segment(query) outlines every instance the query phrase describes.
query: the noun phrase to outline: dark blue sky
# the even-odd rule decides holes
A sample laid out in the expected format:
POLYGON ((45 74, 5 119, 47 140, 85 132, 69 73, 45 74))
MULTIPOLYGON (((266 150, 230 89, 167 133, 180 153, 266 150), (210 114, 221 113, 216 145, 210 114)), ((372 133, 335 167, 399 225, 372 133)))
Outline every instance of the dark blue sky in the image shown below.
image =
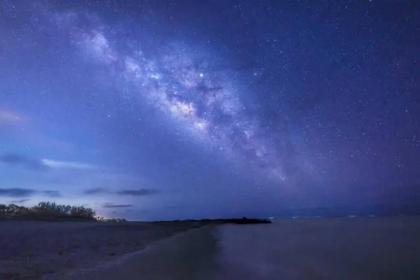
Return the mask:
POLYGON ((131 219, 160 219, 256 215, 279 215, 290 210, 323 207, 331 209, 389 207, 397 205, 419 204, 420 200, 420 96, 419 88, 420 6, 414 1, 14 1, 0 0, 0 203, 16 203, 30 205, 45 200, 92 206, 102 215, 127 217, 131 219))

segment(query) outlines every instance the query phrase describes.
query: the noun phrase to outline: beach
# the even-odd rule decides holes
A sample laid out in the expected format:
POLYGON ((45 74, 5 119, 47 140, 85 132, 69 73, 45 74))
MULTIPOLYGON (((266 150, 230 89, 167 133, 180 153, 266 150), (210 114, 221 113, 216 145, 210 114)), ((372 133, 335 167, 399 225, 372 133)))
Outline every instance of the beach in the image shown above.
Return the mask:
POLYGON ((53 222, 31 221, 0 221, 0 279, 61 279, 65 275, 95 267, 103 263, 111 262, 129 253, 143 250, 150 244, 156 241, 199 226, 200 224, 192 222, 162 223, 144 223, 140 222, 118 223, 84 222, 53 222))
MULTIPOLYGON (((12 266, 12 260, 6 261, 4 250, 1 254, 2 275, 11 277, 5 279, 19 279, 23 276, 45 279, 241 279, 420 279, 420 217, 342 217, 344 218, 279 219, 270 224, 242 225, 225 224, 217 225, 168 223, 164 224, 152 224, 144 223, 121 225, 100 225, 88 223, 50 224, 35 222, 22 222, 27 227, 38 227, 32 231, 44 232, 44 236, 34 236, 29 240, 23 240, 17 245, 27 251, 38 246, 40 251, 34 251, 32 258, 21 254, 12 258, 16 266, 12 266), (38 239, 50 237, 59 232, 58 228, 62 230, 78 232, 56 236, 68 241, 61 243, 57 241, 40 243, 38 239), (57 250, 60 245, 67 244, 67 249, 61 253, 57 250), (74 248, 76 240, 80 241, 79 247, 74 248), (5 266, 9 268, 9 272, 4 271, 5 266)), ((6 243, 3 230, 1 242, 6 243)), ((7 228, 8 223, 0 225, 7 228)))

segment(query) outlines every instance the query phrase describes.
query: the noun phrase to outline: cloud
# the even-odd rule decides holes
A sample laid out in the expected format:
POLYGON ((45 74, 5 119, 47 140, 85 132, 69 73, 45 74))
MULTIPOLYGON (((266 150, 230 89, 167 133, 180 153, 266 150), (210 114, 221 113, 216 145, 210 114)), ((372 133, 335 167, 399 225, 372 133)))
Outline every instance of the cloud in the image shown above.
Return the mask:
POLYGON ((23 203, 29 201, 29 199, 19 199, 17 200, 13 200, 9 202, 13 204, 19 203, 23 203))
POLYGON ((73 169, 86 170, 93 169, 96 167, 95 166, 90 164, 78 162, 68 161, 61 161, 49 159, 43 159, 41 160, 42 164, 50 168, 55 169, 73 169))
POLYGON ((59 191, 51 190, 39 191, 34 189, 24 188, 0 188, 0 196, 15 197, 26 197, 31 196, 37 194, 41 194, 45 195, 49 197, 57 197, 61 196, 59 191))
POLYGON ((48 191, 43 191, 42 193, 50 197, 60 197, 61 195, 59 191, 47 190, 48 191))
POLYGON ((32 195, 36 193, 37 191, 32 189, 22 188, 0 188, 0 196, 19 197, 23 197, 32 195))
POLYGON ((49 168, 48 166, 44 164, 41 160, 36 159, 17 154, 9 153, 10 154, 6 154, 0 155, 0 162, 4 164, 13 165, 35 170, 45 170, 49 168))
POLYGON ((84 170, 91 170, 97 168, 93 165, 89 164, 80 162, 68 161, 61 161, 50 159, 38 159, 15 153, 9 153, 7 154, 0 155, 0 163, 11 165, 18 166, 29 169, 36 170, 61 169, 84 170))
POLYGON ((118 204, 108 203, 104 203, 103 206, 105 208, 128 208, 134 206, 131 204, 118 204))
POLYGON ((124 196, 147 196, 156 194, 159 191, 152 189, 128 189, 116 191, 111 191, 105 188, 97 187, 99 188, 94 188, 88 189, 84 191, 84 194, 90 195, 101 194, 114 194, 124 196))
POLYGON ((152 189, 129 189, 125 190, 117 191, 116 194, 120 195, 137 196, 147 196, 156 194, 159 191, 152 189))
POLYGON ((0 126, 5 125, 15 125, 19 123, 23 122, 24 118, 22 116, 15 112, 9 110, 3 109, 0 108, 0 126))
POLYGON ((94 194, 109 193, 109 191, 107 189, 98 187, 99 188, 91 188, 84 191, 84 195, 85 194, 91 195, 94 194))

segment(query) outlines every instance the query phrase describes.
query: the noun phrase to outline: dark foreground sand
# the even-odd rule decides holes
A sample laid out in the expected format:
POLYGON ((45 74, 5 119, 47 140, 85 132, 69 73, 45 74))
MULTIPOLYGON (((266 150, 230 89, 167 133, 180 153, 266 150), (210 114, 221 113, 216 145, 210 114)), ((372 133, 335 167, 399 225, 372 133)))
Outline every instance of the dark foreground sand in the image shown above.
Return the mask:
POLYGON ((106 223, 84 222, 50 222, 28 221, 0 221, 0 280, 7 279, 60 279, 69 273, 94 267, 100 264, 112 261, 128 253, 141 250, 156 241, 190 229, 203 226, 199 223, 190 222, 180 223, 106 223))
MULTIPOLYGON (((16 256, 3 252, 3 246, 8 243, 5 239, 13 240, 16 236, 0 233, 0 271, 7 276, 30 275, 47 279, 226 279, 420 279, 420 217, 389 217, 387 218, 359 218, 280 220, 272 224, 248 225, 208 225, 191 229, 193 225, 176 226, 172 225, 152 225, 144 224, 119 226, 77 225, 40 225, 36 223, 21 225, 39 233, 39 227, 44 227, 45 235, 34 236, 30 239, 24 241, 20 236, 21 243, 17 246, 23 251, 16 256), (67 244, 68 249, 61 254, 57 252, 58 244, 67 244), (36 249, 41 251, 35 251, 25 261, 25 251, 36 249), (47 243, 47 239, 60 239, 65 241, 47 243), (45 265, 48 260, 52 262, 49 271, 45 265), (60 236, 55 236, 59 231, 68 232, 60 236), (79 240, 79 247, 74 248, 75 240, 79 240), (11 274, 4 267, 17 271, 11 274), (112 245, 111 240, 120 245, 112 245), (78 233, 69 234, 72 230, 78 233)), ((16 225, 6 224, 0 225, 0 230, 5 229, 16 233, 16 225)))

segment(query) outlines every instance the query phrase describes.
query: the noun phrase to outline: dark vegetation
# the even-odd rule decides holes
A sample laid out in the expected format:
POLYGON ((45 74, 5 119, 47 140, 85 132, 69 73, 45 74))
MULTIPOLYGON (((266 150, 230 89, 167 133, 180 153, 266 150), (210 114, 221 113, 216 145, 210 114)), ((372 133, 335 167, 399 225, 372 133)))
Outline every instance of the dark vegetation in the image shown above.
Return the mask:
POLYGON ((270 224, 271 222, 271 221, 267 219, 263 219, 249 218, 243 217, 242 219, 236 218, 227 219, 223 219, 209 220, 212 221, 215 223, 222 223, 241 224, 270 224))
POLYGON ((39 204, 30 208, 13 204, 5 205, 0 203, 0 219, 7 220, 76 220, 91 221, 96 220, 95 216, 95 212, 93 209, 81 206, 60 205, 53 202, 40 202, 39 204))
MULTIPOLYGON (((88 221, 109 222, 118 223, 127 222, 125 219, 111 218, 110 219, 96 216, 95 211, 93 209, 82 206, 74 206, 57 204, 53 202, 40 202, 37 206, 29 207, 19 206, 15 204, 4 205, 6 204, 0 204, 0 220, 37 220, 60 221, 88 221)), ((209 219, 187 220, 159 221, 154 223, 161 223, 165 224, 170 223, 181 223, 214 224, 267 224, 272 222, 266 219, 255 219, 243 217, 244 218, 218 219, 209 219)))

